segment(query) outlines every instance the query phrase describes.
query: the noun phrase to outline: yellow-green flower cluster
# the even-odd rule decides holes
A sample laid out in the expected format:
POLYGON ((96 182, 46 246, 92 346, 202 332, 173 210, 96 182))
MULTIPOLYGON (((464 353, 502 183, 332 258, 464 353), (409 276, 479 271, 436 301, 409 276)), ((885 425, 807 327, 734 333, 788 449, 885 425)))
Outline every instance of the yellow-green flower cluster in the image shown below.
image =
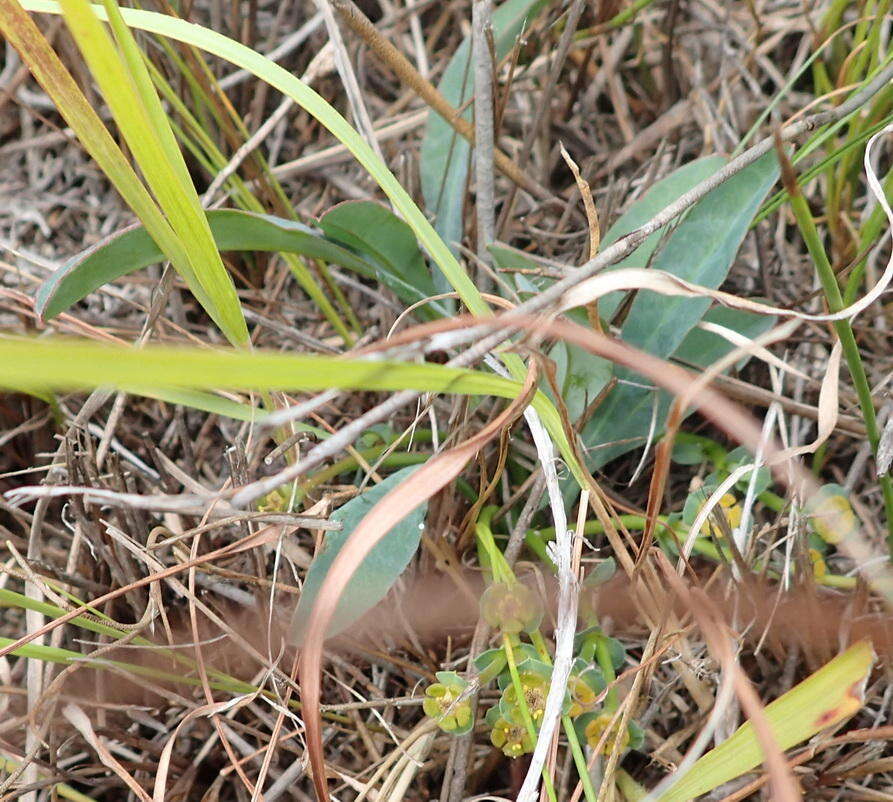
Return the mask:
POLYGON ((462 698, 470 683, 454 672, 437 672, 436 676, 438 681, 427 688, 423 708, 424 712, 436 722, 441 729, 449 733, 460 735, 470 731, 473 725, 472 707, 469 698, 462 698))

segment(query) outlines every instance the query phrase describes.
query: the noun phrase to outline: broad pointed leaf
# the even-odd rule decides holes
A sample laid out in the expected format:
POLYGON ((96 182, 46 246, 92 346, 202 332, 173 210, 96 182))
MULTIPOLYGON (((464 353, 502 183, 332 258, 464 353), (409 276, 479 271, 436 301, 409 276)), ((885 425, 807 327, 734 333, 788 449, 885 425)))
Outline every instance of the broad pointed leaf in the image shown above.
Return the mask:
MULTIPOLYGON (((36 306, 38 313, 47 319, 54 317, 100 287, 126 274, 164 259, 162 252, 143 226, 134 226, 111 236, 71 259, 42 284, 37 295, 36 306)), ((292 252, 324 260, 369 277, 379 277, 375 268, 353 253, 325 238, 320 232, 300 223, 274 216, 236 210, 217 210, 208 213, 208 219, 216 246, 221 251, 253 251, 292 252)))
MULTIPOLYGON (((360 618, 384 597, 408 565, 418 549, 427 511, 427 501, 408 514, 376 545, 356 570, 347 589, 340 599, 329 630, 330 635, 338 634, 360 618)), ((331 566, 346 541, 360 522, 378 501, 420 467, 410 466, 394 473, 373 488, 348 502, 331 515, 331 520, 342 523, 342 530, 328 532, 322 547, 310 567, 293 621, 293 639, 299 645, 303 639, 313 605, 331 566)))
MULTIPOLYGON (((320 220, 320 226, 328 238, 352 249, 363 256, 375 269, 379 279, 404 301, 413 303, 438 294, 426 265, 424 256, 410 227, 381 204, 370 201, 349 201, 334 206, 320 220)), ((419 313, 426 317, 433 317, 432 311, 445 316, 446 309, 441 302, 434 301, 420 308, 419 313)))

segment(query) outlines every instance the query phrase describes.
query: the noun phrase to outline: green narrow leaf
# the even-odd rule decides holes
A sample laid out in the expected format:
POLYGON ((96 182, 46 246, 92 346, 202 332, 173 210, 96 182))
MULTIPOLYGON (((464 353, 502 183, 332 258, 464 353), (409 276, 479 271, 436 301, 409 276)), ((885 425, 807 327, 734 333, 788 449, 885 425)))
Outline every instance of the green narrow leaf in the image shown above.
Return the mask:
MULTIPOLYGON (((36 298, 36 311, 47 319, 54 317, 102 286, 130 272, 160 261, 164 258, 161 250, 143 226, 135 226, 116 233, 66 262, 41 285, 36 298)), ((251 251, 294 252, 313 258, 319 258, 371 278, 377 275, 376 268, 344 248, 328 240, 317 231, 300 223, 275 216, 237 210, 216 210, 208 212, 207 217, 216 248, 222 251, 251 251)))
POLYGON ((66 22, 147 182, 180 242, 181 250, 172 261, 209 314, 231 342, 240 346, 248 342, 248 334, 234 285, 216 249, 203 211, 171 129, 134 40, 113 0, 105 0, 105 9, 123 53, 117 48, 87 0, 62 0, 61 4, 66 22))
MULTIPOLYGON (((358 567, 347 589, 341 597, 330 625, 329 635, 335 635, 347 628, 383 599, 410 562, 418 549, 427 511, 427 501, 413 510, 385 535, 358 567)), ((293 620, 293 641, 299 645, 302 641, 313 605, 331 566, 343 546, 356 527, 377 502, 421 466, 410 466, 390 475, 376 486, 348 502, 330 516, 331 520, 342 523, 342 530, 326 532, 324 543, 311 564, 293 620)))
MULTIPOLYGON (((722 156, 710 155, 685 164, 652 185, 639 200, 630 205, 627 211, 616 220, 603 237, 601 248, 606 248, 627 234, 637 229, 692 188, 718 171, 727 162, 722 156)), ((645 239, 638 248, 622 260, 605 270, 614 270, 630 267, 647 267, 655 251, 673 224, 668 224, 645 239)), ((625 293, 618 292, 607 295, 599 300, 599 315, 610 320, 625 293)))
MULTIPOLYGON (((451 248, 461 240, 463 227, 462 217, 465 198, 465 186, 469 168, 470 146, 442 117, 432 111, 427 122, 420 155, 420 181, 426 208, 435 220, 435 229, 451 248)), ((492 16, 494 44, 497 61, 505 57, 523 28, 527 19, 543 5, 543 0, 507 0, 496 9, 492 16)), ((473 82, 470 65, 470 37, 464 40, 451 59, 437 88, 454 108, 463 108, 473 95, 473 82)), ((473 112, 469 109, 463 113, 470 120, 473 112)))
MULTIPOLYGON (((489 314, 489 309, 471 279, 402 186, 375 153, 343 116, 318 94, 292 74, 261 54, 219 33, 171 16, 137 9, 122 9, 122 14, 128 25, 198 47, 248 71, 291 98, 329 130, 353 155, 381 187, 405 221, 412 227, 420 243, 431 256, 472 313, 480 315, 489 314)), ((62 7, 54 0, 22 0, 22 6, 32 11, 59 14, 62 7)), ((99 6, 91 6, 101 20, 106 12, 99 6)), ((520 375, 519 368, 512 369, 520 375)))
POLYGON ((353 360, 317 355, 296 355, 271 352, 149 346, 139 349, 68 340, 0 339, 0 387, 70 390, 112 386, 141 394, 151 394, 156 388, 166 388, 318 391, 329 388, 390 391, 406 389, 515 398, 522 389, 519 382, 483 372, 428 363, 415 364, 381 360, 353 360))
MULTIPOLYGON (((666 271, 693 283, 716 289, 726 278, 753 218, 778 176, 777 158, 774 153, 769 153, 712 191, 695 206, 676 228, 652 263, 654 269, 666 271)), ((623 326, 623 340, 657 356, 666 357, 673 353, 711 305, 710 299, 693 299, 671 298, 648 292, 639 292, 623 326)))
MULTIPOLYGON (((854 645, 766 707, 764 711, 777 745, 784 751, 806 740, 821 731, 854 715, 863 705, 864 686, 874 661, 874 654, 870 644, 864 641, 854 645)), ((723 743, 700 758, 684 776, 659 798, 659 802, 687 802, 757 767, 763 760, 763 752, 752 724, 748 721, 723 743)))
MULTIPOLYGON (((56 647, 29 643, 12 651, 12 655, 45 662, 69 665, 77 663, 83 663, 93 668, 102 669, 114 667, 133 674, 180 685, 199 686, 201 682, 200 678, 180 673, 176 673, 144 665, 114 660, 89 660, 82 653, 56 647)), ((233 693, 257 691, 250 684, 235 680, 229 683, 215 679, 210 682, 211 687, 233 693)), ((13 638, 0 637, 0 648, 5 648, 16 642, 13 638)))
MULTIPOLYGON (((593 469, 601 467, 613 459, 644 445, 654 411, 655 393, 637 385, 619 385, 608 394, 592 421, 584 430, 586 438, 593 436, 592 442, 598 444, 590 451, 593 469)), ((707 367, 720 359, 735 347, 719 335, 693 328, 673 356, 684 363, 701 367, 707 367)), ((752 339, 767 331, 776 321, 772 316, 761 316, 718 307, 707 311, 703 320, 726 326, 752 339)), ((673 397, 664 391, 658 391, 657 424, 654 436, 659 437, 663 431, 663 425, 673 397)), ((747 362, 746 358, 738 362, 737 369, 747 362)))

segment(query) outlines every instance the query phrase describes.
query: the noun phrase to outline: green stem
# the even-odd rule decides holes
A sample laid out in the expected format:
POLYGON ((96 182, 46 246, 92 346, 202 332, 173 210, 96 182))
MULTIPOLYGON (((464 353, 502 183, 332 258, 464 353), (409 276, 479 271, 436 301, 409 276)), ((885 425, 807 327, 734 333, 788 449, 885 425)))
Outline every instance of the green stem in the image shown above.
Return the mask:
MULTIPOLYGON (((616 675, 608 646, 607 638, 601 634, 596 641, 596 655, 597 661, 603 673, 607 685, 611 685, 616 680, 616 675)), ((616 686, 608 690, 603 707, 605 712, 612 713, 619 707, 619 700, 616 686)))
MULTIPOLYGON (((512 641, 508 634, 503 633, 503 642, 509 670, 523 720, 533 742, 537 741, 537 731, 529 711, 514 656, 512 641)), ((550 802, 557 802, 555 791, 551 778, 544 767, 542 773, 543 780, 550 802)))
MULTIPOLYGON (((193 153, 198 148, 204 151, 206 158, 213 166, 211 173, 222 170, 229 161, 156 67, 150 64, 149 68, 157 89, 172 106, 192 132, 196 141, 190 143, 185 129, 175 128, 182 141, 193 153)), ((348 325, 343 321, 306 264, 295 254, 284 253, 282 256, 296 280, 348 346, 353 345, 355 338, 348 325)), ((222 124, 218 109, 204 93, 189 69, 166 39, 160 39, 161 43, 184 77, 192 86, 193 93, 202 98, 205 106, 215 116, 217 123, 222 124)), ((266 211, 262 203, 250 191, 238 174, 232 174, 226 184, 234 189, 233 198, 237 205, 246 210, 261 213, 266 211)), ((356 332, 361 328, 352 310, 338 287, 332 284, 324 265, 319 265, 321 276, 335 296, 356 332)), ((281 187, 261 157, 260 163, 271 182, 271 187, 281 193, 281 187)), ((292 210, 284 193, 281 198, 285 203, 285 208, 292 210)), ((240 130, 247 137, 244 127, 240 130)))
MULTIPOLYGON (((551 527, 538 530, 529 530, 526 535, 526 545, 539 556, 547 565, 553 566, 547 555, 546 545, 554 536, 554 531, 551 527)), ((712 561, 728 563, 733 558, 727 549, 721 549, 708 538, 700 537, 695 540, 693 552, 712 561)), ((852 587, 855 581, 853 577, 830 574, 816 580, 821 585, 844 588, 852 587)), ((765 491, 757 497, 767 506, 777 512, 781 511, 786 503, 784 499, 769 491, 765 491)), ((622 515, 617 518, 630 531, 641 531, 645 529, 645 517, 632 515, 622 515)), ((584 536, 602 534, 604 529, 599 521, 588 521, 584 527, 584 536)), ((674 525, 673 529, 681 538, 685 536, 685 531, 674 525)), ((666 524, 667 519, 662 516, 658 519, 666 524)), ((663 541, 658 530, 658 539, 663 541)))
POLYGON ((635 0, 631 4, 606 22, 589 28, 578 30, 573 37, 576 42, 604 32, 618 28, 635 18, 638 13, 653 2, 655 0, 635 0))
MULTIPOLYGON (((797 187, 789 188, 791 206, 824 290, 829 309, 832 313, 844 308, 844 301, 835 275, 822 243, 807 201, 797 187)), ((880 435, 871 390, 858 347, 849 320, 833 321, 833 326, 841 343, 845 359, 856 390, 866 429, 867 437, 876 458, 880 435)), ((883 495, 888 534, 888 551, 893 552, 893 481, 888 473, 879 479, 883 495)))
MULTIPOLYGON (((296 504, 308 495, 317 487, 344 473, 357 469, 361 465, 356 457, 350 456, 336 462, 315 474, 298 488, 295 499, 296 504)), ((431 454, 426 452, 396 452, 384 458, 379 465, 383 467, 401 467, 422 463, 430 459, 431 454)), ((390 444, 386 444, 356 451, 360 457, 368 462, 377 460, 390 444)), ((426 442, 417 437, 416 442, 426 442)), ((427 441, 430 442, 430 436, 427 441)))
POLYGON ((488 505, 480 513, 475 529, 482 565, 489 568, 492 576, 492 581, 497 584, 501 583, 512 584, 517 581, 513 571, 495 542, 490 523, 493 516, 498 508, 493 505, 488 505))
POLYGON ((562 717, 562 723, 573 757, 579 778, 582 785, 585 798, 589 802, 597 802, 597 795, 593 787, 589 771, 588 763, 581 747, 577 733, 570 716, 566 715, 562 717))

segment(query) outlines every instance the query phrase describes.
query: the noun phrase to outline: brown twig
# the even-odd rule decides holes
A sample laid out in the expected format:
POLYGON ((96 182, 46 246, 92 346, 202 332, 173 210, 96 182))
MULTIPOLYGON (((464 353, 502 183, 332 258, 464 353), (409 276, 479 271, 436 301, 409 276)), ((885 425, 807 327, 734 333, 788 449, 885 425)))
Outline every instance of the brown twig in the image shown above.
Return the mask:
MULTIPOLYGON (((378 58, 397 75, 401 82, 407 85, 446 121, 461 136, 473 145, 475 141, 475 128, 446 99, 432 83, 424 78, 398 49, 377 31, 374 25, 351 0, 332 0, 332 5, 350 29, 364 41, 378 58)), ((517 185, 541 200, 554 200, 550 191, 528 176, 502 151, 494 147, 493 158, 496 168, 517 185)))

